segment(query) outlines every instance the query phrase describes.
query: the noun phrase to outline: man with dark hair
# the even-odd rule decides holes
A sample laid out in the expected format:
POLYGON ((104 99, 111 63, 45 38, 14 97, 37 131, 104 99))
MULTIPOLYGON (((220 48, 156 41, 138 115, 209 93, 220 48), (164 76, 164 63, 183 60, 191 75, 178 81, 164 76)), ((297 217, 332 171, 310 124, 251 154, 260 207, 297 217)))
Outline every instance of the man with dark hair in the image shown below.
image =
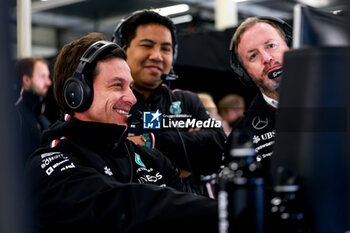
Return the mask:
POLYGON ((50 129, 44 132, 41 148, 35 152, 27 163, 26 174, 31 185, 30 196, 35 205, 34 212, 38 220, 33 224, 38 232, 174 232, 217 231, 217 205, 215 201, 208 198, 182 192, 183 187, 175 169, 167 158, 158 151, 137 145, 126 139, 127 124, 131 107, 137 102, 131 90, 133 83, 129 67, 126 62, 126 53, 116 44, 105 40, 104 35, 92 33, 63 47, 58 56, 54 71, 54 94, 59 107, 72 115, 66 115, 64 120, 56 122, 50 129))
POLYGON ((41 134, 43 130, 48 128, 50 124, 49 120, 44 115, 44 108, 43 101, 52 82, 49 76, 50 74, 47 61, 45 59, 37 57, 26 57, 18 60, 15 67, 15 70, 17 78, 17 85, 21 86, 20 95, 15 105, 18 112, 19 122, 21 134, 21 141, 23 157, 24 161, 35 149, 39 148, 41 134))
POLYGON ((180 175, 186 185, 187 191, 199 194, 213 196, 212 189, 206 189, 200 178, 218 172, 221 164, 226 136, 220 124, 208 124, 209 126, 197 123, 209 122, 213 123, 215 120, 211 118, 200 100, 196 94, 188 91, 172 91, 163 83, 163 79, 168 80, 174 78, 173 65, 176 58, 177 46, 175 28, 173 22, 167 17, 161 15, 152 10, 142 10, 134 13, 122 21, 117 27, 113 36, 113 40, 124 48, 128 56, 127 62, 130 67, 134 82, 134 93, 138 101, 131 110, 132 115, 130 122, 129 139, 138 144, 156 148, 163 152, 179 170, 180 175))

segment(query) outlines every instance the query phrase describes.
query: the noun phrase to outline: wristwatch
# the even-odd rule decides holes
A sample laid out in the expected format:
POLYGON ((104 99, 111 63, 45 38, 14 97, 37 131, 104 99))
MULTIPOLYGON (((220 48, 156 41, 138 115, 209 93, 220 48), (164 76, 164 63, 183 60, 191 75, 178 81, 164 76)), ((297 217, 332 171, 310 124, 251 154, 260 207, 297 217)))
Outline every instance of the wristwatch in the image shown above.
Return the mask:
POLYGON ((151 148, 152 141, 149 133, 145 133, 141 134, 141 139, 144 143, 145 141, 145 146, 149 148, 151 148))

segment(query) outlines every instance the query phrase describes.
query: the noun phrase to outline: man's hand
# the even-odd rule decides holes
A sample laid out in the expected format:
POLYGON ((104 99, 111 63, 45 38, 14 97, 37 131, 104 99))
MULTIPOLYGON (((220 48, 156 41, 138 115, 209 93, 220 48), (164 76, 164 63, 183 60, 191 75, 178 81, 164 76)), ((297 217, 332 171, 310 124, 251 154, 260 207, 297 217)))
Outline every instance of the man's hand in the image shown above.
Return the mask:
MULTIPOLYGON (((131 136, 126 138, 138 145, 145 146, 145 142, 141 139, 141 135, 137 136, 131 136)), ((185 178, 191 175, 192 173, 186 170, 180 169, 179 170, 179 177, 181 178, 185 178)), ((194 130, 197 131, 199 130, 194 130)))
POLYGON ((126 138, 134 142, 135 144, 145 146, 145 142, 141 139, 141 135, 137 136, 131 136, 126 138))
POLYGON ((202 129, 200 128, 191 128, 187 131, 190 132, 194 132, 199 131, 202 129))
POLYGON ((189 177, 192 173, 186 170, 180 169, 179 170, 179 176, 180 178, 184 178, 189 177))

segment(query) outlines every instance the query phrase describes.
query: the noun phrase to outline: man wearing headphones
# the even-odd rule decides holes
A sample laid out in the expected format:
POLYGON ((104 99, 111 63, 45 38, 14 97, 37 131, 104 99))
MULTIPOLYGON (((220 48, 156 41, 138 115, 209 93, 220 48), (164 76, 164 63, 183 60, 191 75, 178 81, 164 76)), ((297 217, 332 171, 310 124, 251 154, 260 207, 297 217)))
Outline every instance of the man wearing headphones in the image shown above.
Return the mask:
POLYGON ((31 200, 35 203, 34 212, 37 218, 33 225, 37 232, 190 232, 203 231, 208 228, 213 232, 217 232, 217 205, 215 201, 208 198, 182 192, 183 187, 175 169, 167 158, 158 151, 137 145, 126 139, 127 123, 131 107, 137 102, 132 90, 133 81, 126 59, 126 54, 117 44, 105 40, 105 37, 98 33, 91 34, 64 46, 58 55, 54 70, 54 96, 61 109, 67 114, 64 119, 53 124, 51 128, 44 132, 41 148, 34 153, 27 164, 25 174, 29 179, 31 200))
POLYGON ((186 126, 187 119, 193 122, 208 121, 210 117, 197 95, 188 91, 171 91, 167 86, 163 84, 163 80, 170 80, 176 78, 173 72, 173 67, 176 57, 177 47, 175 27, 172 21, 167 17, 161 15, 152 10, 140 10, 125 19, 116 27, 113 37, 113 41, 120 45, 126 50, 128 63, 134 80, 134 93, 138 101, 131 110, 132 116, 130 120, 129 139, 138 144, 158 149, 166 155, 179 170, 179 174, 183 179, 187 191, 199 194, 213 196, 212 190, 207 190, 204 185, 202 186, 200 180, 200 175, 210 175, 217 172, 220 168, 226 135, 221 127, 192 127, 186 126), (181 121, 186 124, 182 125, 176 123, 181 121), (148 114, 153 114, 149 121, 148 114))
POLYGON ((243 117, 235 124, 229 137, 228 142, 226 157, 235 156, 233 148, 237 147, 237 139, 239 132, 247 131, 251 131, 251 139, 255 149, 256 155, 256 166, 261 173, 256 175, 266 175, 269 168, 269 157, 272 155, 275 135, 275 114, 278 107, 279 95, 279 88, 281 80, 283 57, 285 51, 289 50, 288 44, 291 44, 292 34, 292 28, 286 23, 281 20, 269 17, 251 17, 244 20, 236 30, 233 36, 230 47, 231 53, 231 65, 236 74, 245 85, 249 86, 254 83, 260 90, 243 117))

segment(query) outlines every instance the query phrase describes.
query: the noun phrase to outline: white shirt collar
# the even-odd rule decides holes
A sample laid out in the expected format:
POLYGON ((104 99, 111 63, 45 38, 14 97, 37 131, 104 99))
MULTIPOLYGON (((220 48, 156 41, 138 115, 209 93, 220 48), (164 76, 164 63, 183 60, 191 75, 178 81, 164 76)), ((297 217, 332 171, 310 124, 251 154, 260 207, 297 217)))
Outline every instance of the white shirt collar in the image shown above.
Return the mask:
POLYGON ((267 103, 268 104, 277 109, 278 109, 278 106, 279 102, 267 96, 263 93, 262 94, 264 99, 267 103))

